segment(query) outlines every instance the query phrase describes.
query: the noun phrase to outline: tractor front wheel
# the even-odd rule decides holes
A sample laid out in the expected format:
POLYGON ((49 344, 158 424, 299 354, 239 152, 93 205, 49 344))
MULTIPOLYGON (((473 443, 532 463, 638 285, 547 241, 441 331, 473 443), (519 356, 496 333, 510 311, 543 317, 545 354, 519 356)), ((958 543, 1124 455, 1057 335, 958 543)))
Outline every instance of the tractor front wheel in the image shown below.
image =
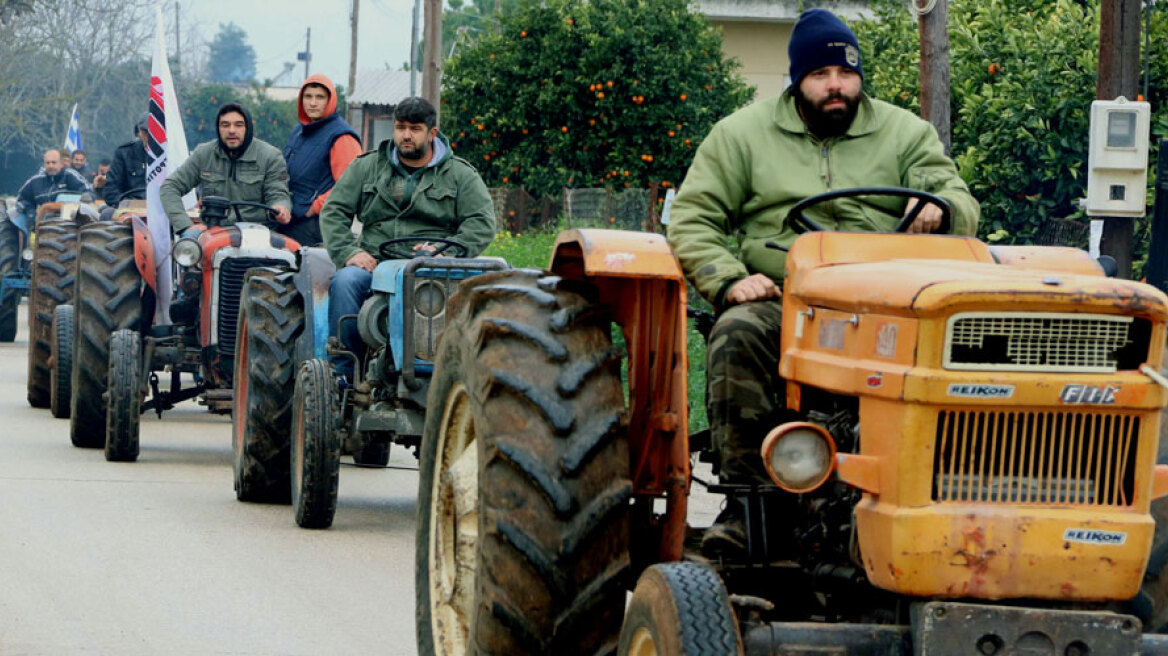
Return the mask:
POLYGON ((321 529, 331 527, 336 510, 340 461, 340 441, 339 437, 340 403, 335 374, 331 365, 325 360, 313 359, 305 362, 297 372, 292 417, 292 500, 296 521, 300 527, 321 529))
POLYGON ((139 426, 144 388, 141 335, 135 330, 121 329, 111 336, 108 385, 107 426, 105 448, 106 461, 134 462, 139 456, 139 426))
POLYGON ((416 564, 417 632, 420 653, 593 654, 615 650, 623 613, 630 565, 628 515, 631 494, 622 387, 611 344, 610 324, 590 301, 591 290, 531 271, 518 270, 481 275, 465 283, 451 300, 428 397, 420 467, 416 564))
POLYGON ((290 437, 296 366, 294 353, 296 340, 304 328, 304 314, 301 298, 294 285, 293 274, 277 268, 251 269, 246 275, 239 311, 236 337, 232 418, 235 486, 237 499, 241 501, 288 503, 291 496, 290 465, 290 437))
POLYGON ((716 573, 708 567, 690 562, 656 564, 647 569, 640 578, 628 607, 621 635, 618 655, 625 656, 740 656, 743 651, 736 620, 724 585, 716 573))
POLYGON ((72 305, 59 305, 53 310, 52 328, 50 390, 50 409, 53 417, 65 419, 70 416, 70 388, 72 372, 73 341, 74 329, 74 309, 72 305))

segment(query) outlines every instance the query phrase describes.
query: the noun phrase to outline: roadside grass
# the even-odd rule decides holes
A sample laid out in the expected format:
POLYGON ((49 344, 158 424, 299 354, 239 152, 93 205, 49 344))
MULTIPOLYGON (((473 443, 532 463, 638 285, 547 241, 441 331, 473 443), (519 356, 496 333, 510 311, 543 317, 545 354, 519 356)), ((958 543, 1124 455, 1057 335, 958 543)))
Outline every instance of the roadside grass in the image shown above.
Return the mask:
MULTIPOLYGON (((556 229, 550 228, 515 234, 505 231, 499 232, 490 246, 484 251, 483 255, 502 257, 514 268, 547 269, 552 249, 557 233, 556 229)), ((687 379, 689 411, 689 428, 691 433, 707 427, 705 396, 706 345, 703 336, 694 328, 694 322, 690 319, 687 340, 689 371, 687 379)), ((710 307, 690 288, 688 301, 691 306, 706 310, 710 307)), ((615 344, 623 344, 623 337, 614 325, 613 338, 615 344)), ((625 372, 622 366, 622 378, 625 372)))

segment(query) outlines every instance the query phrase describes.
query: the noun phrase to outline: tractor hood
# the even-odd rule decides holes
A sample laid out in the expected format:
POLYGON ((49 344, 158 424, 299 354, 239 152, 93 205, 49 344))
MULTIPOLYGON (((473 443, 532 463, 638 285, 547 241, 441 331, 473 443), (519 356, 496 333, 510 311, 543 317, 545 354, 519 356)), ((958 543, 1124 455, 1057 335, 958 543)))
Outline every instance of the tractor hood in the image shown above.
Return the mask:
POLYGON ((923 317, 949 313, 966 308, 1024 304, 1029 311, 1053 310, 1068 311, 1068 305, 1082 307, 1081 311, 1142 315, 1162 321, 1168 319, 1168 297, 1154 287, 1141 283, 1104 277, 1082 251, 1076 249, 1025 247, 991 250, 975 239, 938 236, 866 235, 835 233, 817 233, 800 238, 791 250, 784 294, 809 305, 851 312, 923 317))

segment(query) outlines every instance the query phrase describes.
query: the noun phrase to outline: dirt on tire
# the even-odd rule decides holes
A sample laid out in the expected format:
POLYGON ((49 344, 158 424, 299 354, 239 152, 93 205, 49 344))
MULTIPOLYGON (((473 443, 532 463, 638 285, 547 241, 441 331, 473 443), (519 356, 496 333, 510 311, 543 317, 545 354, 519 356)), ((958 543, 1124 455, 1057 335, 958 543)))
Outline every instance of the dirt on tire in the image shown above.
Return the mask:
POLYGON ((53 219, 40 222, 37 229, 29 296, 29 334, 27 400, 32 407, 50 407, 52 392, 52 376, 51 367, 53 331, 52 323, 55 307, 73 302, 73 298, 77 252, 77 225, 71 220, 53 219))
POLYGON ((113 333, 121 329, 139 330, 142 317, 141 276, 135 264, 132 228, 127 224, 112 221, 94 223, 83 227, 78 234, 77 274, 74 291, 74 339, 70 415, 71 442, 77 447, 104 448, 107 422, 105 394, 108 382, 109 342, 113 333))
POLYGON ((304 328, 303 302, 294 285, 293 274, 278 268, 266 267, 249 270, 246 276, 241 299, 235 346, 234 395, 232 414, 235 486, 239 501, 289 503, 291 499, 290 458, 290 436, 296 365, 294 350, 296 340, 304 328))
POLYGON ((443 426, 456 394, 464 394, 473 416, 471 448, 477 449, 478 529, 473 541, 474 561, 458 565, 474 572, 472 604, 453 611, 463 628, 468 652, 496 654, 593 654, 614 651, 619 636, 630 569, 628 516, 631 494, 619 354, 613 349, 608 318, 594 303, 593 288, 527 269, 484 274, 465 283, 451 300, 427 403, 429 408, 422 445, 417 546, 417 631, 420 652, 447 653, 440 632, 449 631, 450 610, 442 599, 446 577, 463 575, 443 571, 439 556, 445 541, 441 500, 452 495, 442 487, 447 473, 438 442, 447 440, 443 426))
POLYGON ((655 653, 682 656, 741 656, 742 647, 736 619, 724 583, 710 567, 690 562, 674 562, 654 565, 646 570, 639 579, 624 621, 618 655, 647 651, 644 647, 629 649, 633 644, 643 641, 653 645, 655 653))

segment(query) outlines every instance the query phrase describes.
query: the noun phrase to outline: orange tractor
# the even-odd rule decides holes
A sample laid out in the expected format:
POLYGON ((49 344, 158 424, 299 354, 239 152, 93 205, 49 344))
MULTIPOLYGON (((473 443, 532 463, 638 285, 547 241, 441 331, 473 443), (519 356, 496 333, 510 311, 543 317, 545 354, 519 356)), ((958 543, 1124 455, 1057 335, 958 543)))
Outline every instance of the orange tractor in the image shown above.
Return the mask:
MULTIPOLYGON (((774 486, 710 486, 747 508, 748 553, 738 560, 707 561, 686 551, 691 448, 687 427, 686 282, 664 238, 653 234, 584 230, 560 234, 547 272, 505 271, 471 278, 450 301, 431 386, 422 447, 417 545, 417 635, 420 653, 575 654, 1076 654, 1168 653, 1168 638, 1153 634, 1163 622, 1157 583, 1165 547, 1149 568, 1156 526, 1149 506, 1168 492, 1168 466, 1155 464, 1167 382, 1159 370, 1168 324, 1168 299, 1152 286, 1106 277, 1099 263, 1074 248, 992 247, 974 238, 938 235, 853 234, 822 231, 800 211, 790 217, 805 229, 787 253, 780 366, 789 420, 770 431, 760 450, 774 486), (610 321, 619 326, 624 345, 614 346, 610 321)), ((815 196, 804 207, 850 194, 854 190, 815 196)), ((893 189, 941 204, 935 197, 893 189)))
POLYGON ((141 414, 152 410, 159 415, 183 400, 198 398, 212 412, 227 414, 231 410, 236 325, 244 276, 253 267, 292 267, 300 244, 259 224, 228 221, 231 211, 243 206, 269 207, 256 203, 204 196, 198 216, 203 229, 197 237, 178 239, 167 254, 175 266, 177 295, 169 306, 170 324, 160 325, 154 321, 159 294, 153 240, 142 208, 82 228, 79 233, 80 251, 77 261, 76 304, 69 320, 70 330, 59 333, 72 347, 58 344, 58 351, 71 352, 71 438, 76 447, 104 447, 107 461, 133 461, 139 456, 139 422, 141 414), (162 385, 157 372, 170 372, 169 385, 162 385), (183 372, 193 378, 193 385, 181 386, 183 372))

